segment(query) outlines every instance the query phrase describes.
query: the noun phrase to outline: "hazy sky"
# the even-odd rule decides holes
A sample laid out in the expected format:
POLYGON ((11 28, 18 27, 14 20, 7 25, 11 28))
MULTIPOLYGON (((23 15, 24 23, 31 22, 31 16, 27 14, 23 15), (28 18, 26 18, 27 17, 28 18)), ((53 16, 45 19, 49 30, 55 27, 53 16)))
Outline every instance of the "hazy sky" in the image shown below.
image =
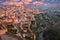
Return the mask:
POLYGON ((19 6, 23 4, 24 3, 26 5, 36 6, 41 7, 60 7, 60 0, 0 0, 0 6, 7 5, 14 5, 19 6))

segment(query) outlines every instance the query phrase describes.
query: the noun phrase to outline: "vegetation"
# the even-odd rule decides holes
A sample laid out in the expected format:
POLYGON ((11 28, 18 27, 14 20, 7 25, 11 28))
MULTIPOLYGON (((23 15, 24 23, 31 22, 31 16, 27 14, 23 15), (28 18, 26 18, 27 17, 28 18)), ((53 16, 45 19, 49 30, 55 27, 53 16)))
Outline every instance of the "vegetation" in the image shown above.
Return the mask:
POLYGON ((28 26, 26 24, 22 27, 27 28, 28 28, 28 26))
POLYGON ((60 30, 57 30, 49 29, 46 31, 44 31, 43 38, 44 36, 44 40, 60 40, 60 30), (57 31, 58 31, 58 32, 57 33, 57 31))
POLYGON ((34 40, 30 37, 26 36, 25 39, 28 40, 34 40))
POLYGON ((14 28, 14 26, 12 25, 8 25, 7 28, 10 29, 14 28))
MULTIPOLYGON (((43 39, 46 40, 60 40, 60 29, 54 29, 53 30, 53 25, 57 23, 58 21, 59 23, 60 18, 58 18, 54 16, 47 14, 39 14, 35 15, 35 17, 36 23, 38 28, 42 28, 40 27, 46 28, 46 30, 42 29, 43 31, 43 39), (50 28, 51 28, 51 29, 50 30, 50 28)), ((57 25, 56 28, 58 28, 57 25)), ((60 28, 60 26, 58 27, 60 28)), ((33 29, 33 28, 32 27, 32 29, 33 29)))
POLYGON ((14 26, 12 25, 7 25, 8 31, 8 32, 12 34, 16 34, 17 32, 17 30, 12 28, 14 28, 14 26))
POLYGON ((32 25, 31 23, 30 28, 34 34, 37 30, 38 29, 34 26, 36 25, 32 25))
POLYGON ((16 34, 17 32, 17 30, 9 29, 8 32, 12 34, 16 34))
POLYGON ((42 28, 46 27, 46 23, 47 24, 49 19, 48 18, 46 14, 37 14, 39 15, 35 15, 36 22, 38 27, 44 27, 42 28))
POLYGON ((31 21, 31 24, 34 25, 35 25, 35 21, 31 21))
POLYGON ((21 28, 20 33, 24 33, 24 32, 21 28))

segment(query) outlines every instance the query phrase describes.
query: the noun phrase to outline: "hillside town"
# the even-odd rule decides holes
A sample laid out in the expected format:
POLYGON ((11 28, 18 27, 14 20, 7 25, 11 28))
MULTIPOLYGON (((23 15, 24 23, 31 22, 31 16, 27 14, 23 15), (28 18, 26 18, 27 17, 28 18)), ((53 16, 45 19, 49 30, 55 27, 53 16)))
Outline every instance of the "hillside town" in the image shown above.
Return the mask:
MULTIPOLYGON (((5 6, 5 7, 0 7, 0 34, 1 36, 0 37, 2 38, 2 40, 9 40, 9 38, 7 38, 8 36, 5 35, 9 35, 15 37, 15 38, 18 38, 16 40, 36 40, 37 39, 37 36, 36 33, 40 32, 36 30, 39 30, 36 24, 36 20, 35 20, 34 15, 36 15, 36 14, 44 13, 44 12, 40 11, 37 8, 33 8, 33 7, 27 7, 27 6, 5 6), (5 37, 4 37, 5 36, 5 37)), ((13 39, 10 38, 10 40, 13 40, 13 39)), ((14 40, 15 40, 15 39, 14 40)))
POLYGON ((60 40, 60 0, 0 0, 0 40, 60 40))
MULTIPOLYGON (((58 34, 56 35, 55 32, 57 32, 57 29, 60 29, 59 24, 60 24, 60 17, 56 16, 57 15, 49 14, 51 12, 47 13, 47 12, 39 10, 38 8, 32 7, 31 6, 25 6, 25 5, 22 5, 22 6, 3 6, 3 7, 0 7, 0 40, 50 40, 50 39, 53 40, 52 38, 54 38, 54 36, 57 36, 56 39, 59 39, 60 38, 60 36, 59 36, 60 34, 59 33, 60 31, 58 30, 58 34), (52 38, 50 37, 51 34, 52 38), (54 34, 53 36, 52 34, 54 34), (50 33, 52 33, 50 34, 50 33), (53 30, 52 29, 53 29, 53 30), (51 31, 52 30, 52 31, 51 31), (47 37, 48 36, 48 37, 47 37)), ((59 13, 59 12, 54 12, 54 13, 59 13)), ((59 14, 58 14, 59 15, 59 14)))

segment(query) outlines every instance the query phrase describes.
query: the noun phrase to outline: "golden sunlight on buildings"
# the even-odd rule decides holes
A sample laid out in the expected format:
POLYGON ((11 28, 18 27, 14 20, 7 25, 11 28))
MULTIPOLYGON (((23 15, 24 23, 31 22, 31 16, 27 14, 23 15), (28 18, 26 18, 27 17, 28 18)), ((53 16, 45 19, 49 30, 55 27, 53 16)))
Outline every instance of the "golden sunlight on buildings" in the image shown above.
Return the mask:
POLYGON ((5 34, 7 31, 7 29, 2 29, 4 30, 0 30, 0 35, 5 34))

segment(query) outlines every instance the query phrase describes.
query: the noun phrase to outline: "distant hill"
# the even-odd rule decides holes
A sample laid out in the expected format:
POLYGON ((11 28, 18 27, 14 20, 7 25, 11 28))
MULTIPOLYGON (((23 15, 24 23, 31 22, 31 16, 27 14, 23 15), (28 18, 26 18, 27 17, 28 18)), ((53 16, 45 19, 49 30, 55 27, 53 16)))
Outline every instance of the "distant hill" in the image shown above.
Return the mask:
POLYGON ((48 8, 43 10, 43 11, 53 15, 59 17, 60 17, 60 7, 56 7, 58 8, 48 8))

